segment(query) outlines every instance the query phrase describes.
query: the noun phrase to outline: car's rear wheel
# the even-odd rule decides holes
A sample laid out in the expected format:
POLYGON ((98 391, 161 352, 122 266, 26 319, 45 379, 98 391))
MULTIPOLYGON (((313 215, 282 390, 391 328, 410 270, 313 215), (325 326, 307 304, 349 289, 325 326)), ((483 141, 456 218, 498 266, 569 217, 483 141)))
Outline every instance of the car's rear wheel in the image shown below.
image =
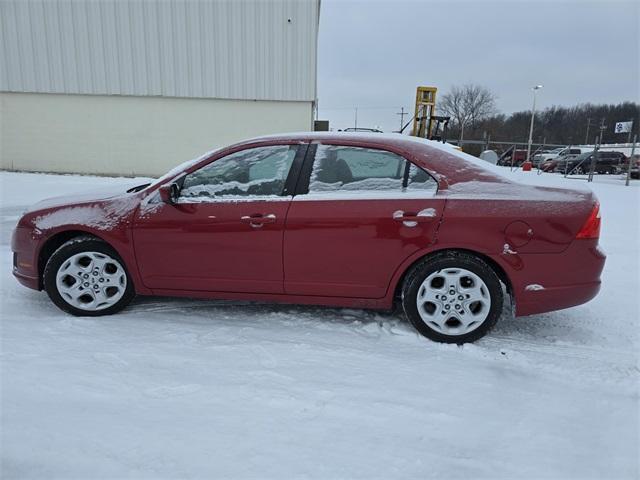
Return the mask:
POLYGON ((127 306, 135 295, 132 282, 121 258, 107 243, 93 237, 81 237, 68 241, 55 251, 49 259, 44 270, 44 287, 50 298, 61 309, 76 316, 97 316, 115 313, 127 306))
POLYGON ((463 343, 472 342, 484 336, 496 323, 502 312, 503 300, 502 286, 496 273, 485 261, 473 255, 463 252, 446 252, 426 259, 414 267, 407 276, 403 286, 402 303, 405 314, 419 333, 432 340, 447 343, 463 343))

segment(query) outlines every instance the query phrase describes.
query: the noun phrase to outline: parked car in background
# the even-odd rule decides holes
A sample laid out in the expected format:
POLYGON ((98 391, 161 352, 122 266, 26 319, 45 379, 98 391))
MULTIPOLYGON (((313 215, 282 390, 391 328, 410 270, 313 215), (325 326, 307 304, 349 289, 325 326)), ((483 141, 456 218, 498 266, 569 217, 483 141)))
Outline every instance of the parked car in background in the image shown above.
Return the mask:
POLYGON ((518 149, 513 152, 509 155, 500 159, 497 164, 501 166, 512 166, 517 167, 521 166, 526 159, 527 155, 527 150, 523 149, 518 149))
POLYGON ((577 157, 577 154, 569 154, 567 155, 547 160, 539 166, 540 170, 547 172, 553 172, 557 171, 564 172, 565 167, 568 161, 573 159, 577 157))
POLYGON ((640 179, 640 154, 634 154, 633 156, 625 159, 620 165, 618 169, 618 173, 627 174, 629 163, 630 161, 631 163, 630 177, 634 179, 640 179))
POLYGON ((532 165, 535 167, 539 167, 546 160, 543 160, 544 155, 550 153, 554 150, 540 150, 542 151, 538 151, 538 153, 534 154, 532 158, 532 165))
POLYGON ((537 154, 533 156, 532 162, 534 166, 538 166, 543 164, 547 161, 571 155, 579 155, 586 152, 586 149, 579 147, 560 147, 549 151, 537 154))
POLYGON ((337 130, 339 131, 346 132, 350 132, 355 133, 353 132, 370 133, 383 133, 383 131, 377 128, 354 127, 353 127, 349 127, 342 130, 337 130))
POLYGON ((547 161, 557 158, 563 150, 563 146, 555 149, 543 151, 534 155, 532 161, 534 166, 538 166, 542 164, 547 161))
POLYGON ((56 306, 72 315, 97 316, 120 312, 137 294, 246 300, 384 309, 399 305, 415 328, 424 336, 440 342, 465 343, 486 335, 502 314, 505 293, 511 296, 517 317, 584 304, 598 294, 605 255, 598 246, 601 211, 592 190, 551 189, 518 183, 501 175, 502 170, 443 144, 401 135, 332 134, 315 132, 261 137, 218 150, 174 170, 157 181, 122 192, 77 198, 63 197, 37 204, 21 217, 12 237, 13 274, 24 286, 45 291, 56 306))
MULTIPOLYGON (((598 151, 594 168, 594 173, 603 174, 613 174, 618 172, 621 164, 625 161, 626 157, 623 153, 610 151, 598 151)), ((588 152, 570 159, 564 163, 559 163, 555 170, 565 173, 584 174, 588 174, 590 170, 593 157, 593 152, 588 152)))

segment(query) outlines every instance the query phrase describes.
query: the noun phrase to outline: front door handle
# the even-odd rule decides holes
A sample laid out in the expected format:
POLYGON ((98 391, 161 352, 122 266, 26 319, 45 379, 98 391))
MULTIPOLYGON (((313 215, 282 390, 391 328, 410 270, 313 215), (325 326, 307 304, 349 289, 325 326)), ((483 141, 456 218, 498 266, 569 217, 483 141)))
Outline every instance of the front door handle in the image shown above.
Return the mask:
POLYGON ((241 216, 241 222, 250 224, 254 228, 260 228, 265 224, 272 223, 276 223, 276 215, 272 214, 263 215, 261 214, 257 214, 249 216, 241 216))

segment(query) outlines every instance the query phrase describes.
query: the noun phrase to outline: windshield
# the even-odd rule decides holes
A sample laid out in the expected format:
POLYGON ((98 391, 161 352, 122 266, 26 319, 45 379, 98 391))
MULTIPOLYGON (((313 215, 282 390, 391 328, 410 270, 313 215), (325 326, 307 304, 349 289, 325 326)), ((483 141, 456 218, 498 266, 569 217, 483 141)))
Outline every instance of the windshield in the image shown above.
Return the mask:
POLYGON ((151 184, 147 186, 154 187, 177 175, 179 173, 185 170, 201 161, 218 151, 222 148, 217 148, 207 152, 199 157, 186 161, 178 165, 170 170, 151 184))

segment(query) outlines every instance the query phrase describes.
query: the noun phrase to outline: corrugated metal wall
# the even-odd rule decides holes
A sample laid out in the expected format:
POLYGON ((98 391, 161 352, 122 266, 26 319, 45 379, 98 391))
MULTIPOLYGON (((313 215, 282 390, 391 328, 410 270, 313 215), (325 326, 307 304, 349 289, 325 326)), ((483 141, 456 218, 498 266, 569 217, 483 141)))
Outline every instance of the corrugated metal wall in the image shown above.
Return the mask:
POLYGON ((0 0, 0 91, 221 98, 314 101, 316 96, 316 66, 319 0, 0 0))

